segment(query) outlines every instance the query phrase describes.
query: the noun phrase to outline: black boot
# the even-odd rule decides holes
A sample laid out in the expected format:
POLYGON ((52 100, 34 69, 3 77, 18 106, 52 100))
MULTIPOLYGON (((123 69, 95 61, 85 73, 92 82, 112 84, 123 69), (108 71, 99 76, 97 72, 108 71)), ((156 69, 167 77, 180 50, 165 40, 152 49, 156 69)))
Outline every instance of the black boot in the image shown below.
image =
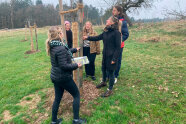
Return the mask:
POLYGON ((73 121, 73 124, 86 124, 87 123, 86 119, 80 119, 82 118, 78 119, 74 119, 73 121))
POLYGON ((91 76, 92 80, 94 80, 95 82, 96 78, 95 76, 91 76))
POLYGON ((105 87, 106 85, 106 83, 102 81, 101 80, 100 84, 99 84, 95 87, 98 88, 98 89, 102 87, 105 87))
POLYGON ((57 121, 53 122, 50 123, 53 124, 62 124, 62 119, 60 118, 61 119, 57 119, 57 121))

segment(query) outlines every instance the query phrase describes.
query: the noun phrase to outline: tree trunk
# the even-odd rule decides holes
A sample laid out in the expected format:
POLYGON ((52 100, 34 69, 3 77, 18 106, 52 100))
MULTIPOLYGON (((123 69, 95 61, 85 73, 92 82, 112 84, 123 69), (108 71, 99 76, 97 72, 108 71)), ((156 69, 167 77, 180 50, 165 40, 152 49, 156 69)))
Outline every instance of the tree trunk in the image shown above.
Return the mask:
POLYGON ((124 12, 124 17, 127 22, 131 28, 133 26, 132 22, 128 16, 126 12, 124 12))

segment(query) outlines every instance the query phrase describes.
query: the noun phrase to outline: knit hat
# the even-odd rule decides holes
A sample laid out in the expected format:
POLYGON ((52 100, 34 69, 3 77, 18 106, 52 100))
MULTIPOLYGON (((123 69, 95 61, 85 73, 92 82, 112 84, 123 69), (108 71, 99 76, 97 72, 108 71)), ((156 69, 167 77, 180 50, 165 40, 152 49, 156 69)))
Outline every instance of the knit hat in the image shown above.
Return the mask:
POLYGON ((67 24, 71 24, 70 23, 69 21, 65 21, 65 25, 67 24))

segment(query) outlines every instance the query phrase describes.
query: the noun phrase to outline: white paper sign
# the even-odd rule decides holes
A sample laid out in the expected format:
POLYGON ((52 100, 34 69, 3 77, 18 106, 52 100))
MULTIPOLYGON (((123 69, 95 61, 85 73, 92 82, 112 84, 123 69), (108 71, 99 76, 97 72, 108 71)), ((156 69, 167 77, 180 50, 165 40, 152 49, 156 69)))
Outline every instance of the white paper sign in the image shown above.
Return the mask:
POLYGON ((82 56, 84 57, 77 57, 72 60, 76 63, 81 63, 82 65, 89 64, 89 60, 88 60, 87 56, 82 56))

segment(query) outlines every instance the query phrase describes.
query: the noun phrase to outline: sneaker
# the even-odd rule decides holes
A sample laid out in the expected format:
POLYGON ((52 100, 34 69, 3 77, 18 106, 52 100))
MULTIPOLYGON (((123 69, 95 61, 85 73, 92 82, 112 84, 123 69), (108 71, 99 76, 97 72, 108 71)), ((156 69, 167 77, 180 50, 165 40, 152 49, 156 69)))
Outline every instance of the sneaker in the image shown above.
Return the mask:
POLYGON ((117 82, 117 78, 115 78, 114 84, 118 83, 117 82))
POLYGON ((100 96, 102 97, 107 97, 113 94, 112 90, 107 89, 107 91, 100 96))
POLYGON ((51 124, 62 124, 62 119, 60 118, 59 120, 58 118, 56 122, 51 122, 51 124))
POLYGON ((107 84, 105 82, 101 81, 100 84, 99 84, 95 87, 98 88, 99 90, 99 88, 107 86, 107 84))
POLYGON ((73 124, 86 124, 87 123, 86 119, 80 119, 82 118, 76 120, 76 119, 73 120, 73 124))
POLYGON ((95 76, 91 76, 92 80, 94 80, 95 82, 96 78, 95 76))

